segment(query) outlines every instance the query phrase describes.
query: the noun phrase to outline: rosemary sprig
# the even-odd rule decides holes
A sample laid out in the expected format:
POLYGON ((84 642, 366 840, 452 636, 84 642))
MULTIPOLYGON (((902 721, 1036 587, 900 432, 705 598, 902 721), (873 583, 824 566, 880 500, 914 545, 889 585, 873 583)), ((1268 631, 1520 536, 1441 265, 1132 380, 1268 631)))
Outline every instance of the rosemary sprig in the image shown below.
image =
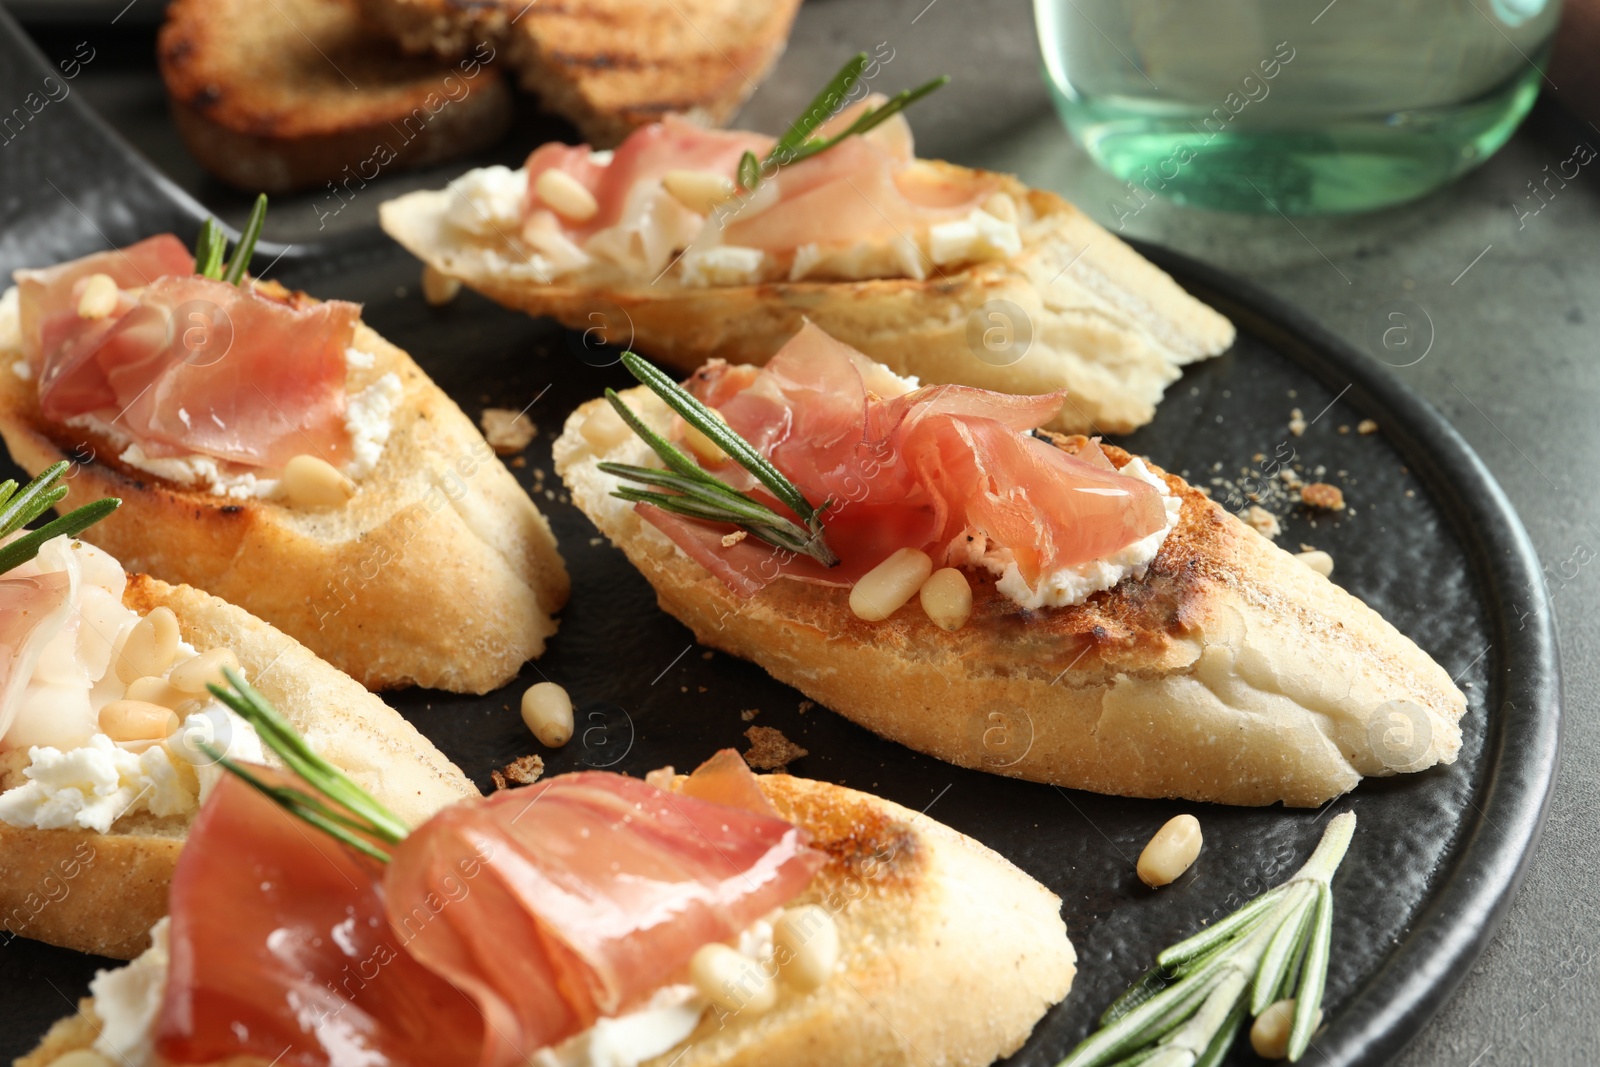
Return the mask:
POLYGON ((196 273, 202 276, 236 285, 241 285, 261 233, 267 208, 267 197, 260 193, 242 231, 231 258, 224 262, 227 249, 227 238, 215 218, 208 218, 201 226, 195 249, 196 273))
POLYGON ((839 562, 824 538, 821 517, 832 501, 813 506, 797 487, 752 446, 677 382, 632 352, 624 352, 621 360, 630 373, 762 484, 802 521, 798 524, 704 470, 696 461, 652 429, 609 388, 605 396, 625 423, 647 443, 666 465, 667 471, 611 462, 598 464, 602 472, 669 492, 660 492, 623 486, 612 494, 627 501, 647 503, 690 518, 734 525, 768 544, 811 557, 830 568, 839 562))
MULTIPOLYGON (((64 499, 68 492, 67 486, 55 484, 70 467, 65 460, 47 468, 19 491, 17 482, 9 479, 0 485, 0 538, 11 535, 64 499)), ((0 548, 0 575, 35 558, 44 543, 58 536, 74 537, 107 516, 121 504, 119 498, 102 498, 58 517, 0 548)))
POLYGON ((373 841, 393 845, 406 838, 410 829, 405 822, 313 750, 271 704, 232 668, 222 670, 228 686, 210 684, 208 690, 249 724, 285 765, 311 788, 311 792, 293 786, 269 784, 204 741, 198 746, 227 770, 235 774, 290 813, 365 854, 386 863, 390 854, 373 841))
POLYGON ((1353 811, 1334 817, 1309 860, 1289 881, 1254 899, 1214 925, 1158 954, 1157 963, 1103 1013, 1098 1030, 1078 1045, 1058 1067, 1140 1064, 1144 1067, 1214 1067, 1222 1061, 1246 1017, 1258 1015, 1277 1000, 1294 996, 1296 1005, 1288 1043, 1288 1060, 1297 1061, 1309 1046, 1325 987, 1332 922, 1331 878, 1345 856, 1357 822, 1353 811))
POLYGON ((784 166, 788 166, 833 147, 848 137, 865 133, 947 83, 949 76, 941 76, 912 89, 902 91, 875 108, 869 108, 844 131, 834 137, 813 139, 811 134, 835 114, 835 103, 847 99, 859 81, 869 62, 868 54, 863 51, 852 57, 828 83, 761 160, 748 150, 742 155, 737 172, 739 185, 747 191, 755 191, 762 179, 784 166))

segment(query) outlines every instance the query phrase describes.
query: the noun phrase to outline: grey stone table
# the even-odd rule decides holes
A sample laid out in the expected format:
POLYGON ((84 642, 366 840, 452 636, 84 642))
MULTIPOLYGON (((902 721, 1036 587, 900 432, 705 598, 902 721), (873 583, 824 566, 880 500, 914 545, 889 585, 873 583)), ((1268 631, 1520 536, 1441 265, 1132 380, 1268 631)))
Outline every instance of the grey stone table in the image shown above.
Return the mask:
MULTIPOLYGON (((1600 613, 1593 610, 1600 582, 1600 512, 1600 357, 1594 340, 1600 321, 1600 178, 1582 173, 1537 215, 1520 220, 1514 206, 1545 166, 1566 159, 1579 141, 1600 145, 1600 132, 1545 101, 1504 151, 1457 184, 1417 203, 1367 216, 1311 219, 1216 214, 1155 201, 1127 220, 1124 234, 1156 241, 1244 277, 1308 312, 1351 341, 1367 346, 1394 300, 1409 300, 1425 312, 1432 344, 1423 360, 1394 372, 1439 408, 1479 452, 1517 506, 1542 556, 1561 636, 1567 717, 1563 766, 1542 842, 1503 929, 1448 1005, 1396 1061, 1402 1067, 1485 1067, 1590 1065, 1600 1060, 1600 895, 1592 888, 1600 859, 1600 724, 1592 713, 1600 680, 1600 613)), ((1093 166, 1058 125, 1040 77, 1030 6, 1020 0, 810 0, 775 75, 750 103, 741 122, 770 129, 792 116, 846 54, 883 43, 893 50, 892 85, 898 89, 947 72, 957 83, 918 107, 915 118, 921 154, 1017 173, 1030 183, 1059 191, 1113 228, 1125 189, 1093 166)), ((111 47, 78 84, 105 117, 223 217, 242 221, 245 201, 207 181, 185 155, 166 121, 161 87, 150 72, 148 39, 135 33, 120 63, 111 47)), ((274 239, 311 241, 321 234, 313 196, 274 209, 274 239)), ((380 195, 359 197, 325 227, 331 231, 372 225, 380 195)), ((384 179, 383 194, 439 183, 435 172, 384 179)), ((51 29, 46 51, 70 54, 75 34, 51 29)))

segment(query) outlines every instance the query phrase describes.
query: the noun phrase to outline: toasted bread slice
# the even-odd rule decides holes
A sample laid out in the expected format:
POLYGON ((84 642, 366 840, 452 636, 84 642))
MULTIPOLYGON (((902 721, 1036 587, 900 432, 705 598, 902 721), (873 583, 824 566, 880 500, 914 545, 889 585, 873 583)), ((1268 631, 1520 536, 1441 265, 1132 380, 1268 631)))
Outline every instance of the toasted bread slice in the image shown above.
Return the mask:
MULTIPOLYGON (((573 329, 592 328, 598 308, 622 342, 687 373, 713 357, 737 363, 764 363, 808 321, 902 375, 916 375, 926 383, 958 383, 1024 395, 1067 389, 1070 396, 1052 427, 1065 432, 1127 432, 1150 421, 1167 385, 1178 378, 1182 365, 1218 354, 1231 345, 1235 331, 1226 318, 1187 294, 1175 281, 1060 197, 997 174, 1004 190, 1025 207, 1022 252, 1008 260, 979 263, 922 280, 810 281, 703 287, 683 286, 673 276, 620 287, 540 282, 513 236, 468 234, 448 221, 451 190, 414 192, 382 205, 383 229, 423 261, 511 308, 554 318, 573 329), (987 330, 1011 331, 998 352, 984 346, 987 330)), ((922 164, 952 172, 964 169, 930 161, 922 164)))
POLYGON ((404 388, 382 456, 342 509, 300 510, 265 499, 240 500, 166 482, 121 462, 113 445, 69 426, 47 424, 39 414, 36 382, 20 377, 15 311, 9 299, 0 309, 0 433, 16 462, 31 473, 66 458, 77 463, 63 510, 107 495, 123 498, 118 514, 84 535, 133 569, 207 590, 275 625, 372 690, 416 685, 473 693, 484 693, 508 682, 529 658, 539 656, 556 625, 551 615, 565 603, 570 583, 547 521, 466 416, 405 353, 360 323, 352 347, 374 357, 371 367, 350 369, 352 393, 392 371, 404 388))
POLYGON ((777 0, 753 4, 730 0, 680 0, 666 5, 645 0, 584 0, 549 6, 517 0, 361 0, 367 16, 390 32, 407 52, 429 52, 452 60, 468 54, 486 40, 502 46, 523 87, 538 94, 543 107, 573 121, 587 142, 601 148, 616 144, 635 128, 672 111, 716 125, 726 122, 762 81, 784 48, 800 0, 777 0))
POLYGON ((438 163, 490 145, 506 132, 512 119, 511 94, 498 70, 483 65, 493 51, 452 62, 405 57, 382 33, 362 22, 358 0, 175 0, 159 37, 158 59, 177 127, 190 152, 213 175, 248 192, 279 193, 329 182, 368 182, 381 170, 438 163))
MULTIPOLYGON (((941 630, 912 602, 883 623, 865 623, 848 608, 848 590, 779 579, 743 601, 614 496, 616 480, 596 469, 600 461, 651 464, 649 447, 632 434, 616 441, 584 424, 607 404, 599 399, 577 409, 555 446, 555 463, 574 501, 653 584, 662 607, 690 627, 699 642, 754 661, 780 680, 876 733, 958 765, 1110 794, 1258 805, 1316 806, 1349 790, 1365 775, 1389 775, 1455 760, 1466 698, 1439 665, 1369 607, 1276 546, 1177 476, 1150 467, 1182 501, 1181 516, 1141 581, 1130 577, 1078 606, 1027 612, 996 590, 992 576, 971 572, 974 604, 970 621, 955 634, 941 630)), ((631 408, 665 431, 672 416, 658 397, 639 387, 624 395, 631 408)), ((1119 448, 1102 446, 1119 468, 1131 458, 1119 448)), ((1086 439, 1061 437, 1058 445, 1072 452, 1086 439)))
MULTIPOLYGON (((978 1067, 1017 1050, 1049 1006, 1066 996, 1075 974, 1075 957, 1053 894, 996 853, 924 815, 852 789, 784 775, 767 775, 758 780, 780 815, 807 828, 830 860, 795 903, 817 903, 832 912, 840 935, 841 965, 833 979, 808 994, 784 993, 773 1010, 753 1018, 707 1014, 693 1035, 642 1067, 810 1067, 819 1063, 849 1067, 978 1067)), ((17 1061, 17 1067, 45 1067, 68 1051, 89 1047, 99 1032, 92 999, 84 999, 77 1015, 58 1022, 35 1051, 17 1061)))
MULTIPOLYGON (((130 575, 123 602, 142 615, 163 605, 177 614, 182 638, 200 652, 213 648, 231 648, 249 679, 320 753, 408 822, 419 823, 441 807, 478 792, 471 782, 402 716, 299 643, 240 608, 188 586, 176 586, 142 575, 130 575)), ((0 822, 0 925, 11 933, 94 954, 130 958, 146 948, 149 928, 167 911, 168 889, 189 817, 140 814, 123 817, 104 835, 90 830, 21 828, 0 822)), ((23 784, 20 767, 12 760, 0 771, 0 790, 23 784)))

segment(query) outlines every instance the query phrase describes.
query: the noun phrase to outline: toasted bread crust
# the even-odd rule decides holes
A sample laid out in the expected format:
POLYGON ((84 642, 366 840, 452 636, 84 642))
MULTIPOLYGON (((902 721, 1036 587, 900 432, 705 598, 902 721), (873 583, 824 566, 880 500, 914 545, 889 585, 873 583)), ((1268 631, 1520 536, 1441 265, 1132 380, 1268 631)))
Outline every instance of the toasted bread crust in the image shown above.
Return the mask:
MULTIPOLYGON (((992 175, 1010 195, 1029 206, 1034 220, 1023 228, 1023 251, 1011 260, 980 263, 922 280, 904 278, 848 282, 809 281, 689 288, 668 280, 611 288, 538 281, 530 270, 517 270, 527 255, 505 238, 467 236, 447 222, 450 191, 412 193, 382 205, 380 216, 385 231, 425 262, 511 308, 554 318, 573 329, 590 328, 596 308, 621 309, 632 346, 687 373, 712 358, 745 363, 764 363, 808 321, 901 374, 1027 395, 1067 389, 1069 397, 1052 428, 1068 432, 1127 432, 1150 421, 1167 385, 1178 378, 1182 365, 1218 354, 1232 344, 1234 328, 1223 316, 1186 294, 1177 283, 1058 195, 1028 188, 1011 176, 992 175), (979 351, 995 300, 1020 307, 1024 323, 1006 322, 1019 338, 1025 325, 1033 340, 1015 361, 979 351)), ((965 169, 931 161, 924 164, 956 173, 965 169)))
POLYGON ((302 512, 265 500, 237 500, 172 485, 119 463, 115 449, 72 428, 45 424, 39 413, 36 384, 19 378, 12 367, 17 355, 0 353, 0 431, 15 461, 32 474, 63 458, 77 461, 63 510, 107 495, 123 498, 117 515, 84 535, 135 570, 206 589, 282 629, 372 690, 414 684, 470 693, 486 692, 512 679, 526 660, 541 654, 570 586, 548 523, 469 420, 406 354, 361 324, 353 346, 376 357, 369 378, 395 372, 404 389, 382 457, 344 509, 302 512))
MULTIPOLYGON (((864 623, 849 610, 848 590, 779 580, 743 601, 609 493, 614 480, 594 469, 600 459, 646 463, 643 444, 633 437, 599 455, 580 429, 602 400, 576 410, 555 447, 556 465, 575 501, 655 586, 661 606, 691 628, 701 643, 750 659, 819 702, 883 736, 962 766, 1110 794, 1262 805, 1316 806, 1353 788, 1363 775, 1386 775, 1454 761, 1466 699, 1440 666, 1367 606, 1277 547, 1176 476, 1157 471, 1182 501, 1182 516, 1142 580, 1128 579, 1079 606, 1026 612, 996 590, 991 577, 971 572, 975 608, 967 626, 952 635, 936 627, 913 602, 883 623, 864 623)), ((654 396, 639 388, 627 394, 630 406, 665 429, 669 413, 654 396)), ((1120 466, 1129 455, 1108 445, 1106 454, 1120 466)), ((1059 438, 1070 451, 1083 439, 1059 438)))
MULTIPOLYGON (((187 586, 174 586, 143 575, 130 575, 123 603, 142 614, 164 605, 176 613, 183 638, 200 651, 226 646, 235 652, 248 679, 327 757, 408 822, 419 822, 443 805, 478 792, 471 782, 399 714, 286 635, 232 605, 187 586)), ((166 912, 168 889, 188 819, 129 816, 106 834, 78 830, 22 828, 0 823, 0 926, 15 934, 95 954, 129 959, 147 946, 149 928, 166 912)), ((0 789, 20 784, 20 774, 0 775, 0 789)))
MULTIPOLYGON (((758 780, 779 814, 805 827, 830 860, 795 903, 816 903, 832 913, 840 935, 841 966, 833 979, 807 995, 785 990, 774 1009, 756 1018, 707 1016, 687 1041, 642 1067, 812 1067, 818 1063, 850 1067, 978 1067, 1018 1049, 1046 1009, 1069 992, 1076 968, 1057 897, 995 852, 927 817, 873 796, 830 784, 769 774, 758 780)), ((78 1015, 57 1022, 36 1051, 17 1061, 17 1067, 45 1067, 66 1051, 89 1046, 99 1030, 91 1000, 83 1000, 78 1015)))
POLYGON ((405 50, 455 59, 484 41, 503 44, 523 87, 538 94, 544 107, 573 121, 589 144, 603 148, 616 144, 635 128, 674 111, 718 125, 727 121, 766 75, 783 49, 800 0, 751 4, 728 0, 681 0, 667 5, 630 0, 568 0, 562 3, 529 5, 523 0, 361 0, 367 16, 394 36, 405 50))
POLYGON ((437 163, 491 144, 507 131, 512 117, 511 95, 499 70, 484 67, 480 55, 455 64, 407 57, 362 22, 357 0, 279 0, 267 6, 246 0, 178 0, 170 6, 159 40, 158 58, 180 135, 201 164, 221 179, 250 192, 282 192, 344 177, 370 181, 376 170, 437 163))

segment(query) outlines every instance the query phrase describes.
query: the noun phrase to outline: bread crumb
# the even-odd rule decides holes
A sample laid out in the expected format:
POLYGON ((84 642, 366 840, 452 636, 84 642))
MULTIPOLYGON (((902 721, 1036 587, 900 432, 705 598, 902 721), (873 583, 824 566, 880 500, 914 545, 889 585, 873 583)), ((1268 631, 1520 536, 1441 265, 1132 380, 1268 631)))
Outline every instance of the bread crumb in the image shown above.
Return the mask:
POLYGON ((701 659, 708 661, 712 659, 714 654, 712 650, 706 650, 701 655, 701 659))
POLYGON ((759 715, 761 709, 757 708, 751 708, 740 711, 740 716, 743 721, 749 722, 759 715))
POLYGON ((598 547, 604 543, 604 538, 600 537, 591 537, 588 542, 591 547, 598 547))
POLYGON ((815 707, 815 702, 808 700, 802 700, 798 706, 798 713, 804 715, 815 707))
POLYGON ((1297 472, 1290 467, 1286 466, 1279 469, 1279 476, 1288 488, 1293 489, 1300 487, 1302 480, 1297 472))
POLYGON ((1292 408, 1288 428, 1291 434, 1296 437, 1302 436, 1307 428, 1307 424, 1304 419, 1301 409, 1297 408, 1292 408))
POLYGON ((507 789, 510 785, 525 786, 537 782, 544 772, 543 758, 535 753, 518 758, 501 769, 491 771, 491 777, 497 791, 507 789))
POLYGON ((751 769, 767 771, 786 771, 788 763, 808 755, 808 750, 791 742, 779 729, 771 727, 751 726, 744 733, 751 743, 751 749, 743 755, 751 769))
POLYGON ((1379 425, 1376 421, 1369 418, 1361 420, 1357 426, 1357 433, 1363 435, 1369 435, 1377 433, 1379 429, 1379 425))
POLYGON ((537 434, 537 426, 523 413, 501 408, 486 408, 479 419, 487 441, 498 455, 509 455, 522 452, 537 434))
POLYGON ((732 532, 722 537, 720 543, 725 548, 732 548, 746 538, 747 533, 743 528, 732 532))
POLYGON ((1328 483, 1316 482, 1304 486, 1301 491, 1301 499, 1308 506, 1319 509, 1337 511, 1346 508, 1341 489, 1328 483))
POLYGON ((1245 514, 1245 521, 1260 533, 1270 539, 1275 539, 1281 532, 1281 526, 1278 520, 1272 513, 1257 505, 1252 505, 1245 514))
POLYGON ((509 460, 509 464, 511 467, 520 469, 526 467, 526 457, 518 455, 509 460))

